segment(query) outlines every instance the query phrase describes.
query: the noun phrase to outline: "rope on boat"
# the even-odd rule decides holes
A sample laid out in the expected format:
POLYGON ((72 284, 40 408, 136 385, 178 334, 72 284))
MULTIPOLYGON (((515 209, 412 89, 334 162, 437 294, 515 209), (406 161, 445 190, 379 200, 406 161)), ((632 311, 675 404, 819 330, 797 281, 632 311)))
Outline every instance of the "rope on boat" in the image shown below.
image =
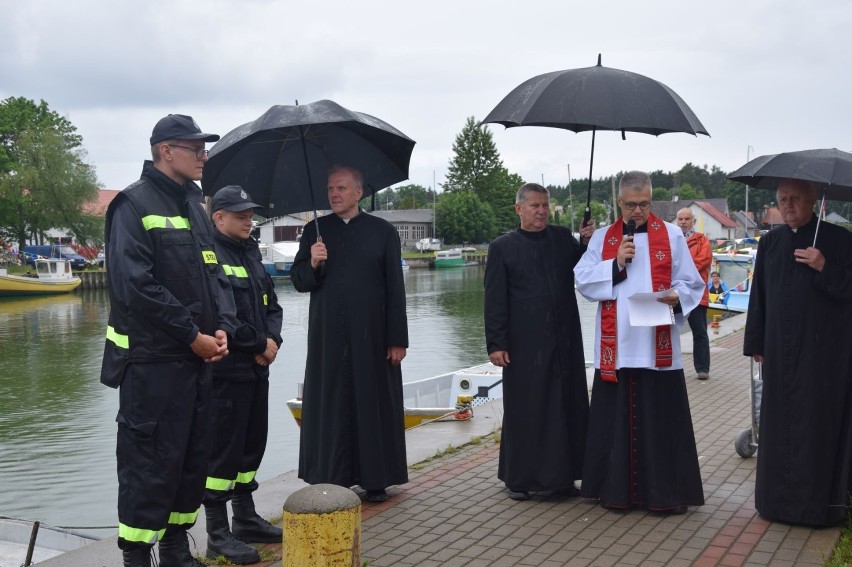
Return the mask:
POLYGON ((0 515, 0 520, 9 520, 26 524, 33 524, 37 523, 42 527, 49 528, 54 530, 66 532, 71 534, 89 539, 101 539, 87 534, 76 533, 74 530, 103 530, 108 529, 117 530, 119 525, 99 526, 55 526, 42 521, 30 520, 0 515))
POLYGON ((473 412, 472 401, 475 396, 463 395, 457 396, 457 402, 454 410, 429 420, 425 420, 418 424, 407 429, 414 429, 432 423, 446 420, 448 418, 452 417, 452 421, 465 421, 473 418, 473 412))

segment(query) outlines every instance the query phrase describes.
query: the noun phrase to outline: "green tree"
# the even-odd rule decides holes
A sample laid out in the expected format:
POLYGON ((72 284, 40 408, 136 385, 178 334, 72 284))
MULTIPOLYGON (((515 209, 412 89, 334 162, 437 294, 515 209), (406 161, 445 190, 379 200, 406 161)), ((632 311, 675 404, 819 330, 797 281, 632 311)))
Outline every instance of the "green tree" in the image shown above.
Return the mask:
POLYGON ((432 208, 434 196, 432 191, 418 184, 410 184, 396 188, 396 197, 395 208, 400 209, 411 209, 432 208))
MULTIPOLYGON (((593 200, 590 203, 591 218, 595 221, 596 226, 609 224, 611 219, 608 218, 606 206, 600 202, 593 200)), ((585 208, 585 203, 579 206, 575 202, 574 211, 574 230, 578 231, 584 216, 585 208)), ((571 227, 571 225, 567 210, 564 218, 563 216, 562 225, 571 227)))
POLYGON ((671 190, 663 187, 657 187, 655 186, 653 190, 652 200, 656 202, 665 201, 671 200, 671 190))
POLYGON ((437 203, 436 210, 436 229, 439 236, 449 243, 456 243, 471 242, 478 243, 492 240, 497 233, 494 213, 490 207, 483 203, 474 193, 466 191, 442 193, 437 203))
POLYGON ((61 138, 64 149, 70 151, 80 147, 82 143, 82 137, 76 133, 76 127, 69 121, 54 111, 50 110, 46 102, 42 100, 37 104, 32 100, 21 97, 11 97, 0 102, 0 173, 15 171, 20 160, 19 138, 26 132, 33 130, 46 130, 55 132, 61 138))
MULTIPOLYGON (((726 181, 723 196, 727 198, 729 211, 745 211, 745 206, 746 186, 742 183, 731 181, 726 181)), ((775 192, 770 190, 748 188, 748 210, 753 213, 762 210, 764 206, 768 206, 775 201, 775 192)))
POLYGON ((698 190, 689 183, 684 183, 674 189, 674 193, 678 196, 679 200, 689 200, 702 199, 704 196, 702 192, 698 190))
POLYGON ((92 234, 92 222, 82 215, 82 205, 97 198, 98 185, 94 169, 84 162, 85 152, 81 149, 69 149, 67 140, 61 131, 43 128, 32 128, 15 135, 15 170, 0 173, 0 235, 17 242, 20 248, 24 246, 28 236, 40 234, 52 228, 68 229, 82 232, 77 237, 92 234))
POLYGON ((444 189, 451 192, 458 191, 471 191, 483 200, 491 195, 493 176, 503 170, 503 165, 490 131, 487 126, 480 126, 472 116, 468 117, 462 130, 456 137, 453 146, 454 155, 449 166, 444 189))
POLYGON ((473 192, 480 201, 490 207, 494 213, 498 232, 504 232, 517 226, 517 216, 514 211, 514 196, 524 181, 519 175, 510 173, 504 166, 489 129, 477 123, 474 117, 468 117, 462 130, 457 136, 453 145, 454 155, 450 163, 444 188, 450 192, 473 192))

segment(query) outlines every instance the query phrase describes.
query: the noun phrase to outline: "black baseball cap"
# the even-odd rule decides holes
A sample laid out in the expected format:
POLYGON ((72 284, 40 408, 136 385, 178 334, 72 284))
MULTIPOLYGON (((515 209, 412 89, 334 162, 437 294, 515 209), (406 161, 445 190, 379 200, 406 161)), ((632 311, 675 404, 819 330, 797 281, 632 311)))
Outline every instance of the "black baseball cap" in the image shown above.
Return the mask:
POLYGON ((153 130, 150 140, 150 145, 167 140, 203 140, 206 142, 215 142, 219 140, 221 136, 215 134, 203 133, 198 125, 191 116, 176 114, 171 114, 159 120, 153 130))
POLYGON ((228 185, 218 190, 214 195, 211 203, 213 212, 224 210, 232 212, 241 212, 250 209, 254 209, 261 208, 261 206, 251 201, 251 196, 238 185, 228 185))

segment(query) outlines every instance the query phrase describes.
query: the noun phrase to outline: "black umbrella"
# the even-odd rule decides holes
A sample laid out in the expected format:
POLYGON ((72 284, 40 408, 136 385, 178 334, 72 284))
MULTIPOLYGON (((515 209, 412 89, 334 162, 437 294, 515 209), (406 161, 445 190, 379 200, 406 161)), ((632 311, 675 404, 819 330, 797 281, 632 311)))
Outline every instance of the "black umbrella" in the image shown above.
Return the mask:
POLYGON ((617 69, 602 67, 600 54, 596 66, 592 67, 551 72, 531 78, 514 89, 489 113, 482 123, 500 123, 508 128, 519 126, 543 126, 567 129, 575 132, 592 131, 592 140, 588 192, 584 223, 590 218, 590 203, 595 135, 597 130, 621 130, 623 140, 627 131, 656 135, 673 132, 710 135, 684 101, 666 85, 642 75, 617 69))
POLYGON ((793 179, 811 182, 822 195, 818 223, 821 219, 825 199, 847 201, 852 201, 852 154, 832 148, 797 151, 756 157, 729 175, 728 179, 761 189, 775 190, 780 182, 786 179, 793 179))
POLYGON ((250 193, 253 201, 263 206, 262 214, 268 217, 313 210, 329 208, 325 183, 329 168, 334 165, 351 166, 361 171, 364 177, 364 194, 368 195, 407 178, 410 158, 415 142, 390 125, 370 115, 349 110, 329 100, 322 100, 304 105, 275 105, 255 120, 233 129, 213 146, 203 172, 202 184, 205 194, 212 195, 220 188, 229 185, 240 185, 250 193))

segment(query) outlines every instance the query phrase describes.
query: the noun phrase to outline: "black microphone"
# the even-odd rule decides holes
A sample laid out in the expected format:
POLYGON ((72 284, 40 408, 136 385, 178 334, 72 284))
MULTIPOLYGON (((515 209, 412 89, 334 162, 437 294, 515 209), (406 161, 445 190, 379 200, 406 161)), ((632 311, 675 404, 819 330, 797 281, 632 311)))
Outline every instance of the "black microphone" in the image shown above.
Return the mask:
MULTIPOLYGON (((627 227, 626 228, 627 232, 627 236, 633 239, 636 227, 636 223, 634 219, 630 219, 627 223, 627 227)), ((632 258, 627 258, 625 263, 632 263, 632 258)))

